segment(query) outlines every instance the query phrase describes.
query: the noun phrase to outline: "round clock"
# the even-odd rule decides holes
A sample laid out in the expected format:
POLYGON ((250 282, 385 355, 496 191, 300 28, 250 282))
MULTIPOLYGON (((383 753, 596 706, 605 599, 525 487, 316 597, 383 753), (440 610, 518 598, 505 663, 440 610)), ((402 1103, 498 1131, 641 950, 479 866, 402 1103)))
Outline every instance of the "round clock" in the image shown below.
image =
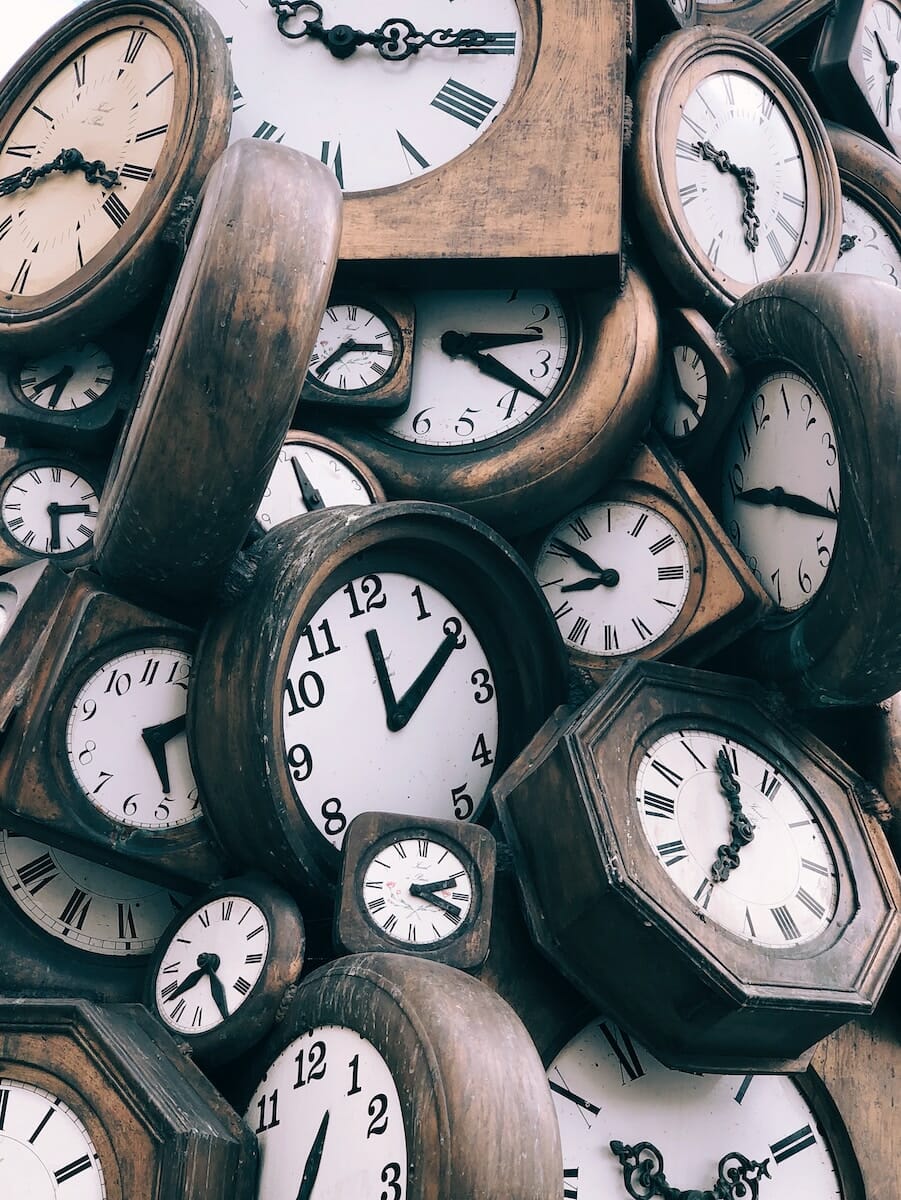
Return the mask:
POLYGON ((103 0, 62 20, 17 63, 0 90, 0 283, 4 294, 0 316, 8 340, 18 345, 49 345, 75 333, 81 335, 108 323, 136 304, 162 266, 160 238, 179 199, 195 194, 206 171, 223 149, 227 138, 230 71, 226 47, 218 27, 195 0, 103 0))
POLYGON ((73 1109, 58 1095, 43 1087, 13 1078, 0 1077, 0 1104, 3 1120, 0 1124, 0 1181, 28 1196, 37 1197, 57 1195, 59 1185, 72 1183, 64 1192, 75 1200, 106 1200, 107 1192, 100 1155, 85 1125, 73 1109), (51 1117, 54 1122, 44 1134, 51 1117))
POLYGON ((771 51, 750 37, 701 27, 672 35, 644 62, 636 86, 636 134, 633 145, 633 178, 642 226, 665 274, 680 294, 708 315, 716 316, 757 283, 787 273, 829 269, 839 249, 840 191, 834 157, 823 124, 802 88, 771 51))
POLYGON ((64 455, 7 452, 20 460, 0 478, 0 533, 15 559, 10 566, 45 556, 54 557, 67 566, 80 565, 90 557, 99 508, 99 484, 84 477, 94 472, 64 455))
POLYGON ((295 902, 287 893, 260 875, 225 880, 180 911, 160 939, 147 975, 146 1004, 172 1033, 188 1042, 198 1062, 219 1063, 232 1060, 266 1035, 287 995, 299 977, 303 963, 305 942, 303 921, 295 902))
POLYGON ((372 301, 367 304, 358 302, 331 300, 325 311, 310 359, 308 374, 319 390, 326 393, 356 395, 389 384, 399 366, 403 349, 401 332, 393 316, 372 301))
POLYGON ((870 140, 840 126, 827 123, 827 130, 836 156, 842 188, 843 221, 839 257, 834 270, 844 273, 865 274, 901 288, 901 170, 897 158, 870 140))

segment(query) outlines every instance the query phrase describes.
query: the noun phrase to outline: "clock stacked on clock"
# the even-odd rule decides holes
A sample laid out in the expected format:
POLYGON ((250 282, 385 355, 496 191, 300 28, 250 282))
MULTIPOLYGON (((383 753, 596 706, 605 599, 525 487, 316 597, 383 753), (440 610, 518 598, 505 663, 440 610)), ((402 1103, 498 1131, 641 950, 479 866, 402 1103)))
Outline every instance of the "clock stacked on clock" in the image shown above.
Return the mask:
POLYGON ((546 1200, 704 1193, 731 1200, 815 1194, 880 1200, 895 1169, 890 1145, 866 1115, 889 1101, 901 1034, 885 1017, 901 941, 901 878, 882 824, 901 811, 891 736, 872 754, 834 729, 884 727, 901 682, 896 503, 899 420, 901 12, 895 0, 419 0, 95 0, 56 4, 58 21, 0 80, 0 1055, 0 1177, 39 1196, 318 1200, 366 1193, 389 1200, 546 1200), (838 1073, 859 1044, 872 1055, 854 1090, 838 1073))

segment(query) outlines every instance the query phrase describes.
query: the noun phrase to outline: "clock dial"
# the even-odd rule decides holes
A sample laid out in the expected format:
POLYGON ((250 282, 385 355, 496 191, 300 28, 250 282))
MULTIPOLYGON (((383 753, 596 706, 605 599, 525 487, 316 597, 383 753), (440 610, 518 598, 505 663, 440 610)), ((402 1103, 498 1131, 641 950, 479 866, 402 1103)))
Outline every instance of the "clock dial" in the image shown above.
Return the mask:
POLYGON ((282 724, 286 757, 293 789, 302 807, 321 835, 340 848, 348 821, 364 810, 394 811, 427 816, 469 819, 480 811, 491 776, 498 744, 498 709, 492 668, 472 627, 459 610, 435 587, 406 573, 384 572, 356 576, 328 596, 305 623, 292 653, 284 688, 282 724))
POLYGON ((834 425, 825 402, 811 382, 797 373, 780 371, 766 376, 745 398, 727 440, 723 460, 722 521, 724 528, 776 605, 787 613, 795 613, 810 601, 826 578, 836 541, 841 496, 839 453, 834 425))
POLYGON ((680 532, 667 517, 647 505, 631 501, 613 500, 585 505, 556 526, 542 544, 534 569, 567 646, 598 655, 617 656, 644 650, 660 638, 680 615, 687 597, 691 572, 688 547, 680 532))
POLYGON ((14 380, 23 397, 34 406, 53 412, 65 412, 84 408, 101 399, 113 382, 114 368, 111 356, 102 348, 89 342, 45 355, 38 359, 30 359, 20 365, 14 380))
POLYGON ((154 995, 157 1012, 168 1027, 178 1032, 194 1035, 203 1033, 219 1025, 240 1006, 261 975, 269 947, 269 924, 260 907, 244 896, 227 895, 211 901, 186 918, 168 947, 156 973, 154 995))
POLYGON ((450 937, 467 917, 473 902, 473 883, 467 868, 451 848, 424 835, 419 837, 399 837, 380 846, 363 870, 360 885, 366 913, 373 924, 399 942, 417 947, 428 946, 450 937))
MULTIPOLYGON (((335 57, 323 40, 307 35, 290 40, 278 34, 278 14, 262 0, 203 0, 222 28, 231 47, 235 84, 232 139, 257 136, 293 146, 328 164, 345 192, 378 189, 402 183, 438 167, 467 149, 490 125, 510 97, 521 58, 522 29, 515 0, 456 0, 451 9, 445 0, 419 0, 401 15, 423 33, 441 29, 484 31, 495 35, 487 44, 474 35, 452 46, 427 45, 404 61, 389 61, 372 45, 361 45, 345 58, 335 57)), ((399 26, 397 0, 324 0, 323 5, 303 4, 285 28, 295 35, 318 16, 325 30, 342 24, 372 34, 389 21, 399 26)))
POLYGON ((86 1128, 76 1113, 62 1098, 39 1086, 9 1077, 0 1077, 0 1185, 6 1194, 26 1197, 30 1200, 52 1200, 63 1196, 68 1200, 104 1200, 107 1194, 99 1154, 86 1128))
POLYGON ((564 1197, 595 1197, 626 1198, 623 1169, 609 1144, 614 1140, 631 1145, 649 1141, 663 1158, 667 1182, 687 1195, 708 1194, 717 1180, 718 1164, 726 1155, 740 1153, 750 1160, 768 1163, 768 1176, 762 1181, 759 1194, 773 1200, 792 1200, 801 1195, 831 1200, 845 1196, 826 1138, 797 1081, 782 1075, 711 1075, 668 1070, 609 1019, 594 1019, 559 1052, 547 1071, 558 1119, 563 1152, 564 1197))
POLYGON ((860 50, 863 62, 867 100, 880 123, 894 133, 901 133, 901 95, 896 77, 901 61, 901 11, 894 5, 881 0, 873 0, 864 17, 860 50))
POLYGON ((350 1194, 405 1200, 407 1176, 407 1142, 397 1085, 388 1065, 374 1045, 350 1027, 329 1025, 314 1028, 291 1041, 269 1067, 248 1105, 245 1118, 259 1139, 261 1162, 257 1197, 262 1200, 344 1200, 350 1194))
POLYGON ((510 291, 425 291, 414 293, 416 320, 411 403, 405 412, 382 426, 387 435, 415 445, 453 449, 504 437, 516 430, 555 395, 568 367, 569 335, 567 318, 560 300, 552 291, 518 290, 510 291))
POLYGON ((0 882, 19 907, 42 929, 65 944, 93 954, 121 957, 150 955, 164 929, 186 900, 185 896, 26 837, 0 830, 0 882))
POLYGON ((308 374, 320 386, 336 392, 354 393, 387 383, 396 370, 401 349, 395 323, 388 323, 383 316, 360 304, 348 303, 332 303, 326 308, 310 361, 308 374))
POLYGON ((280 451, 256 515, 257 521, 265 532, 294 516, 324 508, 347 504, 371 504, 375 499, 368 482, 353 465, 350 459, 323 445, 307 443, 301 440, 289 440, 280 451))
POLYGON ((807 942, 825 931, 837 910, 836 866, 819 820, 795 784, 776 763, 755 750, 714 729, 688 728, 667 733, 648 746, 637 769, 636 791, 639 813, 647 839, 675 886, 688 896, 705 918, 758 945, 779 947, 807 942), (715 863, 723 861, 722 848, 735 846, 729 787, 738 784, 741 809, 753 826, 753 838, 737 850, 724 878, 718 878, 715 863))
POLYGON ((888 283, 895 287, 901 287, 901 254, 893 236, 877 217, 849 195, 842 194, 843 218, 841 243, 838 260, 834 270, 841 273, 865 274, 888 283))
POLYGON ((92 540, 97 520, 99 499, 92 485, 75 471, 61 465, 31 461, 26 468, 11 476, 0 499, 0 516, 4 530, 10 538, 36 555, 60 555, 80 551, 92 540))
POLYGON ((708 398, 708 379, 705 364, 699 353, 692 347, 683 344, 674 346, 665 351, 665 359, 661 375, 660 394, 655 416, 655 421, 659 429, 670 438, 676 440, 687 436, 698 427, 704 415, 708 398))
POLYGON ((140 200, 165 149, 174 102, 174 64, 167 45, 154 32, 137 28, 123 28, 86 41, 25 101, 0 150, 0 179, 8 180, 24 168, 39 169, 52 163, 63 150, 77 150, 88 164, 100 160, 113 183, 89 182, 84 170, 53 171, 38 178, 32 186, 0 197, 0 287, 13 295, 31 297, 50 291, 91 264, 123 227, 140 200))
POLYGON ((202 814, 189 757, 185 732, 185 714, 192 659, 185 651, 163 646, 149 646, 116 655, 91 674, 80 687, 70 709, 66 727, 67 760, 76 781, 90 801, 106 815, 126 826, 148 829, 166 829, 198 820, 202 814))

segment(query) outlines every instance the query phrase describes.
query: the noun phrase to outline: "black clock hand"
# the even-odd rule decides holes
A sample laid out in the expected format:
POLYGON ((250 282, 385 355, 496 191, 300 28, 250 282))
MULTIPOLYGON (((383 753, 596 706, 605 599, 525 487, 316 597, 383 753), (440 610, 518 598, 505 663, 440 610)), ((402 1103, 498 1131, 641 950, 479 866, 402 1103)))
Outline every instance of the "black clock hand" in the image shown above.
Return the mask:
POLYGON ((156 768, 164 793, 169 793, 170 785, 166 752, 167 743, 181 733, 185 732, 186 726, 186 715, 182 714, 168 721, 142 730, 142 739, 147 747, 156 768))
POLYGON ((315 374, 321 378, 328 369, 332 365, 346 354, 355 351, 374 353, 391 353, 388 349, 377 343, 359 343, 353 338, 349 338, 338 347, 321 363, 314 368, 315 374))
POLYGON ((840 240, 840 245, 838 255, 839 259, 846 253, 853 249, 859 239, 859 235, 842 233, 840 240))
POLYGON ((414 884, 410 886, 410 894, 416 897, 423 898, 429 903, 447 913, 453 917, 459 918, 462 911, 459 906, 433 892, 413 890, 423 885, 414 884))
POLYGON ((269 0, 269 4, 278 13, 277 26, 281 35, 293 41, 308 36, 323 43, 334 57, 346 60, 361 46, 372 45, 386 61, 402 61, 417 53, 426 45, 438 48, 472 50, 488 46, 501 39, 499 35, 476 29, 439 29, 426 33, 420 32, 405 18, 389 18, 374 32, 366 33, 343 23, 327 29, 322 23, 323 11, 320 5, 312 0, 269 0), (289 31, 288 24, 294 17, 303 20, 303 27, 295 32, 289 31))
POLYGON ((744 239, 746 245, 752 252, 756 251, 759 241, 758 230, 760 221, 756 213, 756 203, 755 198, 758 187, 754 170, 748 167, 740 167, 732 162, 727 152, 718 150, 708 141, 699 141, 693 145, 701 157, 712 162, 721 173, 731 173, 739 183, 743 199, 742 222, 745 228, 744 239))
POLYGON ((579 592, 595 590, 599 587, 614 587, 619 581, 619 573, 613 570, 605 572, 602 576, 594 576, 578 580, 561 586, 560 591, 565 593, 570 592, 579 592))
POLYGON ((366 638, 370 651, 386 713, 386 718, 389 730, 393 728, 392 722, 396 719, 397 702, 387 668, 378 633, 375 629, 366 631, 366 638))
MULTIPOLYGON (((573 546, 559 538, 553 538, 551 545, 563 552, 575 562, 580 568, 601 576, 597 583, 602 586, 611 587, 616 586, 620 580, 619 574, 615 569, 601 567, 589 554, 577 547, 573 546)), ((568 590, 583 590, 580 588, 576 589, 571 584, 568 590)))
POLYGON ((732 838, 729 844, 719 845, 716 859, 711 869, 711 878, 713 882, 723 882, 727 880, 732 871, 740 866, 740 850, 754 840, 755 827, 743 811, 740 796, 740 785, 734 773, 726 751, 721 748, 717 754, 716 765, 719 776, 721 790, 729 805, 731 814, 730 827, 732 838))
MULTIPOLYGON (((891 108, 893 95, 895 72, 892 72, 888 77, 886 85, 885 94, 886 113, 885 124, 887 128, 891 125, 891 108)), ((897 64, 894 64, 896 71, 897 69, 897 64)))
MULTIPOLYGON (((442 350, 453 358, 461 357, 470 362, 482 373, 542 401, 548 397, 533 385, 491 355, 466 347, 465 341, 457 342, 454 337, 464 339, 469 335, 454 335, 454 330, 442 335, 441 344, 442 350)), ((504 345, 514 344, 510 341, 505 340, 504 345)), ((529 337, 521 340, 539 340, 529 337)))
POLYGON ((54 159, 35 168, 29 167, 4 178, 0 179, 0 196, 9 195, 20 189, 30 188, 40 179, 56 171, 64 173, 80 170, 84 173, 87 182, 99 184, 103 188, 111 188, 119 182, 119 172, 113 169, 108 169, 102 160, 87 161, 78 149, 63 149, 54 159))
POLYGON ((415 882, 410 885, 409 890, 411 895, 418 897, 426 896, 432 893, 444 890, 455 885, 459 875, 440 880, 427 882, 415 882))
POLYGON ((88 514, 92 511, 88 505, 61 505, 54 501, 47 506, 47 514, 50 521, 51 529, 50 550, 57 550, 61 549, 60 534, 60 517, 64 515, 83 514, 88 514))
POLYGON ((686 389, 681 380, 679 373, 672 355, 667 355, 668 368, 677 398, 687 405, 696 417, 700 418, 702 414, 699 403, 686 389))
POLYGON ((455 649, 462 648, 465 642, 460 640, 461 626, 458 618, 447 618, 443 626, 445 637, 418 676, 399 700, 395 698, 377 632, 373 630, 367 631, 366 636, 386 710, 387 729, 395 733, 405 727, 415 713, 455 649))
POLYGON ((212 998, 223 1019, 227 1019, 229 1015, 225 991, 217 973, 220 960, 218 955, 210 954, 205 967, 209 981, 212 998))
POLYGON ((56 408, 68 382, 75 373, 73 366, 65 365, 56 374, 39 383, 33 385, 33 391, 39 394, 45 391, 48 387, 53 386, 53 391, 48 402, 48 408, 52 410, 56 408))
POLYGON ((441 335, 441 349, 452 357, 463 355, 468 356, 477 352, 543 340, 543 334, 534 330, 530 331, 503 333, 475 332, 466 333, 450 330, 441 335))
POLYGON ((837 520, 838 513, 806 497, 787 492, 779 485, 771 488, 752 488, 737 493, 736 498, 752 504, 784 507, 803 515, 810 515, 837 520))
POLYGON ((625 1189, 634 1200, 725 1200, 757 1200, 759 1193, 759 1181, 762 1176, 769 1177, 768 1158, 761 1163, 734 1151, 723 1156, 718 1165, 718 1177, 712 1189, 679 1189, 669 1184, 665 1176, 663 1155, 651 1142, 643 1142, 630 1146, 614 1140, 610 1142, 610 1148, 620 1161, 625 1189))
POLYGON ((315 1183, 319 1172, 329 1120, 329 1113, 327 1109, 323 1116, 318 1130, 308 1155, 296 1200, 311 1200, 315 1183))
POLYGON ((320 492, 315 487, 300 464, 298 458, 291 456, 292 466, 304 503, 309 511, 325 508, 326 506, 320 492))
POLYGON ((194 987, 203 978, 206 973, 205 968, 199 967, 186 977, 179 986, 166 997, 167 1001, 173 999, 194 987))

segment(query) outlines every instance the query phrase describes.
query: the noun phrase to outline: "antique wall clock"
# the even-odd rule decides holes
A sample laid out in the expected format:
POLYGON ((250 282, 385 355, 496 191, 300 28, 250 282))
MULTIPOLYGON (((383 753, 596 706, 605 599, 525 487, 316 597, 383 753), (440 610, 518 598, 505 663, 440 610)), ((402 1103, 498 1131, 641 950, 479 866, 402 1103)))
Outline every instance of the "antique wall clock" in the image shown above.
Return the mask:
POLYGON ((893 447, 898 444, 898 398, 901 376, 897 342, 901 297, 894 287, 864 276, 825 273, 787 278, 762 285, 725 317, 718 332, 745 370, 746 392, 720 450, 720 521, 775 602, 776 609, 749 638, 743 668, 771 679, 805 705, 862 704, 886 698, 901 688, 896 592, 899 530, 890 498, 897 477, 893 447))
POLYGON ((698 0, 698 18, 701 23, 727 27, 752 36, 767 45, 777 44, 814 21, 830 8, 832 0, 698 0))
POLYGON ((558 1127, 539 1056, 521 1021, 499 996, 473 978, 446 965, 398 954, 375 953, 346 956, 304 978, 280 1025, 245 1065, 240 1105, 260 1144, 259 1200, 308 1200, 363 1192, 393 1200, 457 1200, 461 1196, 477 1196, 486 1200, 550 1200, 559 1195, 561 1167, 558 1127))
POLYGON ((0 451, 0 570, 8 570, 50 557, 66 570, 85 565, 92 560, 104 469, 100 462, 58 449, 14 449, 5 446, 0 451))
POLYGON ((630 661, 571 717, 563 711, 549 720, 492 791, 515 857, 531 934, 563 974, 673 1067, 731 1072, 796 1070, 806 1065, 813 1044, 853 1016, 872 1012, 901 949, 901 881, 882 834, 858 806, 864 782, 823 744, 790 721, 787 711, 774 720, 772 697, 750 681, 656 662, 630 661))
POLYGON ((277 9, 263 0, 203 0, 222 27, 231 48, 235 77, 233 136, 265 139, 296 147, 327 164, 347 194, 340 256, 343 263, 434 285, 485 276, 523 283, 538 270, 551 286, 578 286, 587 268, 612 283, 619 272, 626 6, 609 0, 454 0, 421 0, 398 16, 398 5, 387 0, 324 0, 323 4, 292 1, 277 9), (529 165, 522 160, 522 145, 529 146, 529 165))
POLYGON ((484 809, 489 784, 563 695, 565 674, 560 640, 537 584, 520 557, 486 526, 458 510, 415 501, 330 509, 285 521, 246 553, 249 583, 240 599, 211 616, 200 639, 188 715, 189 745, 210 821, 235 861, 264 869, 321 904, 333 893, 347 824, 357 813, 375 809, 460 820, 478 819, 484 809))
POLYGON ((827 122, 827 130, 835 152, 842 186, 843 221, 839 257, 834 270, 844 273, 865 274, 901 288, 901 165, 896 157, 868 139, 847 129, 827 122))
POLYGON ((664 274, 682 298, 713 319, 756 284, 781 274, 830 269, 837 255, 841 215, 839 182, 833 153, 821 119, 798 82, 771 51, 749 36, 701 27, 671 35, 644 61, 635 87, 635 132, 631 153, 632 179, 642 228, 664 274))
POLYGON ((162 239, 177 205, 195 196, 206 173, 227 142, 231 69, 223 34, 195 0, 100 0, 62 20, 16 64, 0 88, 0 288, 0 322, 9 348, 52 348, 112 323, 140 300, 164 266, 162 239))

